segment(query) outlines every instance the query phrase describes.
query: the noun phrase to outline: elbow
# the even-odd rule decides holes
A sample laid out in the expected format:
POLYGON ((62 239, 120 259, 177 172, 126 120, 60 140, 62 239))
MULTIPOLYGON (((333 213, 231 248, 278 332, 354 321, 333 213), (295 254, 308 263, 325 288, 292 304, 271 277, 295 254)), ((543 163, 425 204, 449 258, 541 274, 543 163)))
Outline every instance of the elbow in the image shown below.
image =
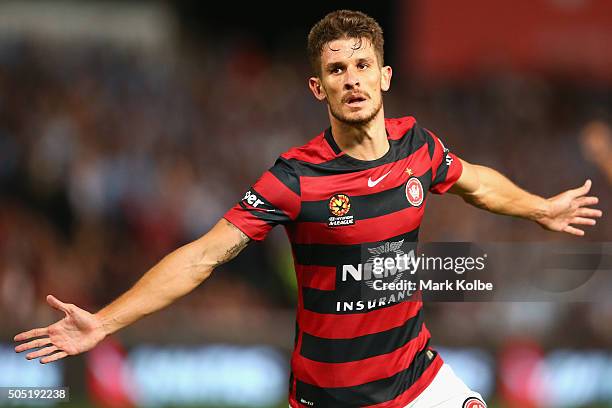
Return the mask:
POLYGON ((474 191, 469 193, 464 194, 462 197, 465 202, 481 209, 488 210, 492 210, 492 204, 490 199, 490 195, 482 185, 474 191))
POLYGON ((210 267, 205 267, 201 272, 200 277, 201 281, 203 281, 207 279, 211 276, 214 269, 210 267))
POLYGON ((463 197, 466 202, 476 207, 490 211, 493 209, 495 201, 495 184, 491 182, 492 178, 491 176, 495 173, 495 171, 484 166, 472 165, 472 175, 468 188, 463 197))
POLYGON ((210 255, 210 252, 208 248, 202 245, 203 241, 199 240, 185 246, 185 249, 189 251, 189 259, 186 265, 187 271, 186 271, 190 278, 198 285, 208 278, 209 278, 216 266, 216 264, 210 255))
POLYGON ((214 269, 214 265, 213 265, 207 260, 205 256, 199 256, 187 265, 185 272, 196 287, 198 285, 211 276, 214 269))
POLYGON ((198 285, 207 279, 212 275, 214 268, 209 265, 203 264, 196 264, 191 269, 190 274, 192 278, 198 285))
POLYGON ((483 208, 486 206, 486 202, 480 197, 477 196, 473 194, 465 194, 461 197, 465 202, 471 205, 479 208, 483 208))

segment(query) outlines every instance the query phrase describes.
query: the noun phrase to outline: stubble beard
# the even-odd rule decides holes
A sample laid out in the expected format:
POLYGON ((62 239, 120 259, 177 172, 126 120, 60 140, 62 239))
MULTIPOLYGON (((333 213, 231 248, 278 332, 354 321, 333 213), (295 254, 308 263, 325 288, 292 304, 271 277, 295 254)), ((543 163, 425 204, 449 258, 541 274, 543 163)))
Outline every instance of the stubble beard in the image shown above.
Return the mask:
POLYGON ((354 118, 348 117, 342 113, 341 108, 337 109, 333 106, 329 104, 331 114, 335 119, 345 124, 355 126, 360 126, 365 125, 371 122, 381 110, 383 105, 381 97, 377 106, 367 116, 363 117, 358 117, 354 118))

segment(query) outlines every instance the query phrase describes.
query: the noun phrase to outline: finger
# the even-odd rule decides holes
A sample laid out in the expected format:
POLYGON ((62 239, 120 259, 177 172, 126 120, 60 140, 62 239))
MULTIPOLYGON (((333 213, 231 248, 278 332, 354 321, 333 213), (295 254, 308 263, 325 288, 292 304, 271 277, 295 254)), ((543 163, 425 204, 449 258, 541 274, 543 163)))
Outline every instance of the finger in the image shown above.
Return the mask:
POLYGON ((18 334, 14 337, 14 341, 21 341, 36 337, 44 336, 48 334, 48 328, 46 327, 44 328, 38 328, 34 329, 24 332, 18 334))
POLYGON ((56 353, 46 357, 44 357, 40 359, 40 363, 45 364, 64 358, 69 355, 66 352, 62 351, 57 353, 56 353))
POLYGON ((67 313, 68 313, 68 306, 67 304, 62 302, 56 298, 52 295, 47 295, 46 299, 50 306, 51 306, 57 310, 67 313))
POLYGON ((582 196, 586 194, 587 194, 591 187, 592 183, 590 179, 587 179, 585 183, 581 186, 575 189, 571 190, 576 196, 582 196))
POLYGON ((15 349, 16 352, 20 352, 34 348, 36 348, 44 346, 48 344, 51 344, 51 341, 49 337, 35 340, 16 346, 15 349))
POLYGON ((569 226, 565 227, 563 231, 570 234, 578 236, 584 236, 584 231, 573 227, 568 225, 569 226))
POLYGON ((36 358, 48 355, 55 351, 59 350, 58 347, 54 346, 49 346, 34 352, 30 353, 26 355, 26 359, 30 360, 36 358))
POLYGON ((571 224, 586 225, 591 225, 591 226, 596 224, 596 220, 588 218, 580 217, 574 217, 570 222, 571 224))
POLYGON ((581 197, 576 199, 575 201, 578 205, 580 207, 588 206, 597 204, 599 200, 598 197, 592 196, 588 196, 590 197, 581 197))
POLYGON ((588 208, 580 208, 576 211, 575 216, 585 217, 598 218, 602 217, 603 213, 601 210, 594 209, 588 208))

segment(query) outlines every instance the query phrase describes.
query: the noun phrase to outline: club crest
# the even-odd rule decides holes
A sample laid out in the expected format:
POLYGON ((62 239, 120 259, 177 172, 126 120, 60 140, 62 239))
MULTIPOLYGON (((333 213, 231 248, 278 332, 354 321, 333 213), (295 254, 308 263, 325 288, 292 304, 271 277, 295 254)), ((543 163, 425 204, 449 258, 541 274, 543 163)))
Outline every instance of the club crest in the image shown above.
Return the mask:
POLYGON ((421 205, 423 201, 424 197, 424 193, 422 185, 419 179, 415 177, 411 177, 406 184, 405 193, 406 193, 406 197, 409 203, 413 206, 417 207, 421 205))

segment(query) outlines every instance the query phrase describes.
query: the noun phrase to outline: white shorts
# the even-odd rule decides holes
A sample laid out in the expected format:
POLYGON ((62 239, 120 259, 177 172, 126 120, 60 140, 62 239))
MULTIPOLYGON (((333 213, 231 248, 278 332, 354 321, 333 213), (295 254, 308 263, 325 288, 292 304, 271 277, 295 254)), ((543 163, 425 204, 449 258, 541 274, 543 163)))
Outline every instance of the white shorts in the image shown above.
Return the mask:
POLYGON ((471 390, 454 372, 448 364, 443 364, 431 383, 419 396, 404 408, 486 408, 486 404, 479 393, 471 390))

